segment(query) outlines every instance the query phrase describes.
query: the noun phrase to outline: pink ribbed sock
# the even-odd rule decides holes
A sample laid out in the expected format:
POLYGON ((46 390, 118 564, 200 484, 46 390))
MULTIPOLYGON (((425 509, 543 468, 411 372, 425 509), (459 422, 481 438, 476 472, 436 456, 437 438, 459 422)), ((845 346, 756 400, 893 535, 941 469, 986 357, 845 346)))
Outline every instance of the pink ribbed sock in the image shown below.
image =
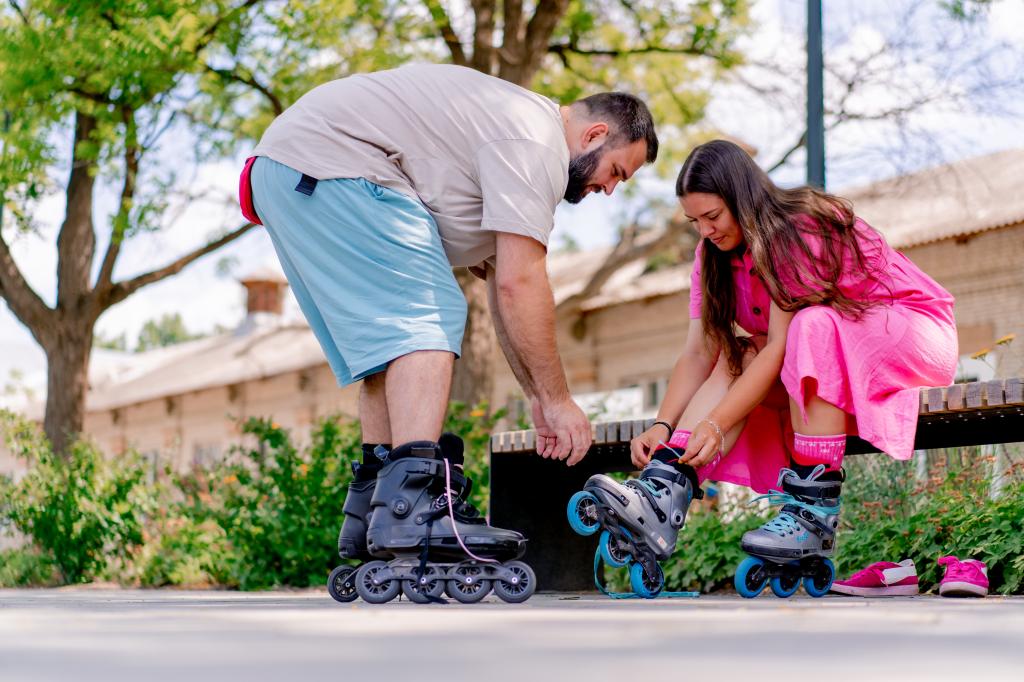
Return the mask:
POLYGON ((682 451, 687 447, 692 432, 688 430, 680 430, 675 430, 667 444, 673 448, 682 451))
POLYGON ((825 464, 829 470, 839 470, 845 452, 846 438, 845 434, 829 436, 814 436, 795 433, 793 458, 797 463, 807 466, 814 466, 820 464, 825 464))

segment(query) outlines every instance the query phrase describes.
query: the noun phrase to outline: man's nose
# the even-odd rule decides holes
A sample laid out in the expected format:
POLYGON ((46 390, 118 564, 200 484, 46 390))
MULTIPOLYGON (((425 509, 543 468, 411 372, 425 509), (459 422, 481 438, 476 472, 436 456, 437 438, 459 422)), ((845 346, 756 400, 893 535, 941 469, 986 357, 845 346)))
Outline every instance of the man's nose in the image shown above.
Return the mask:
POLYGON ((616 179, 608 182, 603 185, 603 189, 606 195, 610 196, 613 192, 619 181, 616 179))

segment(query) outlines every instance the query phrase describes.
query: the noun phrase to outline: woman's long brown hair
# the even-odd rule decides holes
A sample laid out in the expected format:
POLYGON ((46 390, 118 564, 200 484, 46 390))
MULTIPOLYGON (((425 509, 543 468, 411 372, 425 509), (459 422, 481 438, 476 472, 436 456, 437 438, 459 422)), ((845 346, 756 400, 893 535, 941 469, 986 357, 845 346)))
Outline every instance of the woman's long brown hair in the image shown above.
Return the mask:
MULTIPOLYGON (((737 221, 753 259, 756 273, 762 278, 773 301, 783 310, 790 311, 813 305, 828 305, 845 316, 857 319, 872 305, 868 302, 847 297, 836 286, 848 257, 866 278, 878 281, 877 273, 871 272, 857 238, 852 205, 844 199, 809 187, 786 189, 777 187, 740 146, 724 140, 715 140, 696 147, 687 158, 677 179, 676 194, 681 198, 690 193, 708 193, 721 197, 737 221), (816 258, 807 244, 803 234, 814 235, 822 241, 821 256, 816 258), (779 276, 784 270, 787 282, 799 282, 801 291, 790 291, 779 276)), ((734 376, 741 372, 743 355, 749 343, 735 335, 736 296, 731 269, 733 253, 722 251, 704 239, 701 262, 703 295, 702 324, 705 335, 722 349, 734 376)))

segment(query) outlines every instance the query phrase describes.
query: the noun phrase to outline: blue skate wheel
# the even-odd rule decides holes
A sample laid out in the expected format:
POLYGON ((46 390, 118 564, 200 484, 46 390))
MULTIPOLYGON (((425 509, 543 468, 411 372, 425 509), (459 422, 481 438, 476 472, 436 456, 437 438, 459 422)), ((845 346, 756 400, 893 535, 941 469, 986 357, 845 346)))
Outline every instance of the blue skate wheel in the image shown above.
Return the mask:
POLYGON ((634 592, 640 597, 650 599, 654 598, 663 590, 665 582, 664 574, 659 564, 655 564, 656 575, 652 576, 648 574, 640 563, 633 563, 629 568, 631 586, 634 592))
POLYGON ((593 535, 599 528, 599 520, 597 499, 592 493, 585 491, 579 491, 571 497, 567 506, 567 515, 570 527, 578 534, 585 536, 593 535))
POLYGON ((767 582, 767 575, 764 569, 764 563, 761 559, 754 557, 748 557, 738 566, 734 579, 734 585, 736 590, 742 597, 749 598, 757 597, 764 588, 767 582))
POLYGON ((795 574, 785 574, 771 578, 770 583, 771 590, 777 597, 784 598, 790 597, 797 592, 800 586, 801 576, 797 573, 795 574))
POLYGON ((631 554, 627 551, 619 547, 617 542, 613 540, 609 531, 605 530, 601 534, 599 542, 599 549, 601 557, 605 564, 615 568, 625 567, 631 558, 631 554))
POLYGON ((804 588, 808 595, 816 598, 821 597, 828 593, 832 585, 835 574, 834 564, 828 559, 824 559, 815 575, 804 577, 804 588))

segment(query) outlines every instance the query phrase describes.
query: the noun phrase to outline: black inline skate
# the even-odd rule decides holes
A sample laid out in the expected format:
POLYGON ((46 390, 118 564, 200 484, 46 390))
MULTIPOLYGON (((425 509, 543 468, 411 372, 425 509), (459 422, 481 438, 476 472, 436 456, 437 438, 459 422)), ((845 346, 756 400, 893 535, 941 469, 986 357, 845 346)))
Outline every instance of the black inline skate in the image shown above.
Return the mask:
MULTIPOLYGON (((349 485, 343 506, 344 520, 338 537, 338 552, 342 559, 364 562, 373 559, 366 548, 366 531, 369 518, 370 504, 379 471, 387 460, 389 449, 386 445, 366 445, 364 449, 363 462, 352 462, 353 478, 349 485)), ((354 580, 358 566, 343 564, 336 567, 331 573, 328 579, 328 592, 336 600, 344 603, 351 602, 358 598, 354 580)))
POLYGON ((355 574, 355 590, 364 601, 377 604, 389 601, 401 593, 416 603, 440 602, 443 593, 462 603, 477 603, 492 590, 503 601, 517 603, 527 600, 536 589, 536 579, 531 567, 517 559, 524 553, 526 540, 519 532, 491 527, 465 499, 470 483, 445 457, 446 451, 461 453, 461 442, 449 441, 441 444, 427 441, 408 443, 393 450, 378 477, 371 503, 371 511, 367 534, 367 549, 374 557, 391 559, 372 561, 361 566, 355 574))

